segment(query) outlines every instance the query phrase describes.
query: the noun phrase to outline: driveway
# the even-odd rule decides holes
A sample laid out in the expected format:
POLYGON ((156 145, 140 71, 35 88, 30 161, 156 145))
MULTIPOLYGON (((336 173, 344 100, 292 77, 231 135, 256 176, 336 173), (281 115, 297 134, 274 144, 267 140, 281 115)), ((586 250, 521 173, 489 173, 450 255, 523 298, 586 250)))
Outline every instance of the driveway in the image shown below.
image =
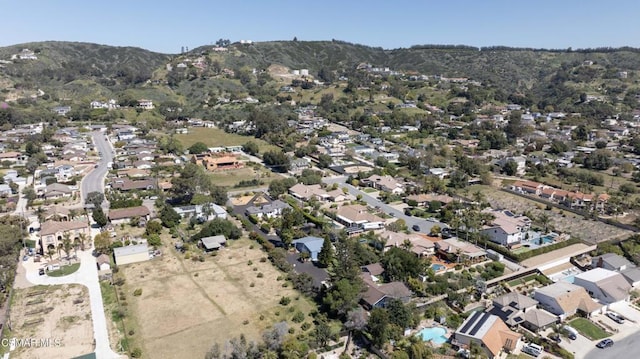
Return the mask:
POLYGON ((297 253, 288 253, 286 260, 294 267, 294 271, 299 274, 304 273, 309 274, 313 279, 314 287, 321 288, 322 282, 327 280, 329 277, 327 272, 325 269, 315 266, 313 262, 309 261, 301 262, 299 259, 301 254, 297 253))
POLYGON ((338 183, 340 187, 346 188, 351 195, 356 196, 361 195, 363 201, 372 207, 379 207, 384 212, 391 215, 396 218, 404 220, 408 228, 411 228, 415 225, 420 226, 420 231, 418 232, 429 234, 433 226, 437 224, 441 228, 448 228, 448 225, 444 223, 436 221, 428 221, 424 219, 405 215, 403 211, 386 204, 370 194, 360 190, 352 185, 346 183, 347 177, 341 176, 336 176, 332 177, 327 177, 323 178, 323 183, 330 184, 338 183))
MULTIPOLYGON (((113 149, 110 143, 105 139, 105 132, 97 131, 92 133, 92 137, 95 147, 101 154, 101 158, 97 165, 99 166, 90 172, 83 178, 81 185, 81 203, 84 203, 84 199, 88 193, 95 192, 99 192, 104 193, 104 178, 108 170, 108 163, 113 161, 113 149)), ((105 200, 102 205, 105 210, 108 206, 105 200)))
POLYGON ((34 263, 32 258, 25 262, 21 262, 18 275, 23 277, 16 279, 16 287, 26 287, 30 285, 49 285, 72 284, 81 284, 88 288, 93 326, 94 338, 96 344, 95 349, 96 358, 101 359, 127 358, 112 351, 110 347, 106 320, 100 286, 98 276, 96 260, 92 254, 93 248, 87 250, 78 252, 77 256, 81 264, 79 269, 75 273, 62 277, 50 277, 45 275, 41 276, 38 274, 38 270, 42 265, 42 263, 34 263))

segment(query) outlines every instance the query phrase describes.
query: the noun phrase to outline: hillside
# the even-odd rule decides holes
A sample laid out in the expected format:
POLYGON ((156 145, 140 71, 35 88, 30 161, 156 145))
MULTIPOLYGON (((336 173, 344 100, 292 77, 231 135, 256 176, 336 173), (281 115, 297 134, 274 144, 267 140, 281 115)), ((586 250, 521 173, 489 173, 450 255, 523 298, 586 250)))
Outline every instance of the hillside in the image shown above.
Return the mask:
MULTIPOLYGON (((176 55, 161 54, 134 47, 117 47, 85 43, 59 42, 44 42, 21 44, 0 49, 0 101, 21 101, 15 109, 23 113, 39 113, 60 104, 88 106, 89 101, 116 98, 121 103, 133 103, 144 96, 158 103, 169 101, 179 102, 187 114, 208 115, 200 110, 214 106, 219 98, 241 99, 250 96, 269 102, 274 100, 280 88, 293 80, 286 71, 308 69, 310 77, 334 83, 340 75, 347 77, 352 88, 373 86, 371 92, 359 92, 360 99, 379 98, 396 103, 405 100, 407 93, 414 97, 420 96, 441 107, 447 107, 452 101, 469 100, 479 107, 481 103, 501 103, 516 102, 526 106, 536 104, 540 108, 550 106, 560 109, 574 107, 581 97, 597 98, 609 114, 622 110, 615 104, 627 99, 628 107, 634 107, 633 97, 639 90, 637 73, 640 69, 640 53, 635 49, 603 49, 572 51, 503 48, 499 47, 481 49, 463 46, 415 46, 411 48, 387 50, 333 40, 329 41, 276 41, 247 44, 233 43, 223 52, 213 51, 213 46, 202 46, 184 54, 176 55), (437 75, 453 78, 460 77, 478 81, 483 89, 462 87, 440 86, 436 83, 414 82, 386 77, 370 76, 354 70, 363 63, 411 74, 423 74, 432 78, 437 75), (9 60, 24 49, 30 49, 37 59, 9 60), (260 76, 260 70, 267 70, 271 77, 260 76), (620 79, 620 72, 628 73, 628 78, 620 79)), ((348 88, 347 83, 322 90, 303 88, 296 92, 296 101, 318 102, 323 94, 330 93, 337 98, 348 88)), ((589 113, 595 109, 572 108, 577 111, 589 113)), ((86 118, 86 112, 73 114, 86 118)))

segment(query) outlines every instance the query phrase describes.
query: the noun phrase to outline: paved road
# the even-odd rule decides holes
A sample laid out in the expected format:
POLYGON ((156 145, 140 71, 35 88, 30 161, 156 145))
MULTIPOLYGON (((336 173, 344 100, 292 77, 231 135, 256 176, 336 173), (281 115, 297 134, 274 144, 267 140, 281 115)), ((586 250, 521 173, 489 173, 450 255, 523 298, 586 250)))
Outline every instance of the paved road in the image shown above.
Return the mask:
MULTIPOLYGON (((92 132, 92 138, 95 146, 98 152, 101 153, 101 158, 98 163, 98 167, 94 169, 87 175, 83 179, 81 183, 81 193, 82 203, 84 203, 84 199, 87 194, 96 191, 104 193, 104 178, 108 170, 108 163, 113 161, 113 149, 110 143, 105 139, 105 133, 98 131, 92 132)), ((103 207, 106 207, 106 202, 103 202, 103 207)))
POLYGON ((619 340, 614 339, 615 343, 612 347, 604 349, 599 349, 594 346, 592 350, 583 358, 588 359, 613 359, 640 358, 640 331, 637 332, 623 339, 619 340))
POLYGON ((403 219, 409 228, 411 228, 415 225, 420 226, 420 232, 428 234, 434 225, 438 225, 442 228, 449 228, 446 224, 439 222, 434 222, 423 219, 405 215, 403 211, 394 208, 388 205, 367 193, 358 189, 355 187, 345 182, 348 177, 342 176, 336 177, 327 177, 323 178, 323 182, 329 184, 337 183, 342 187, 344 187, 354 196, 362 195, 362 200, 372 207, 378 207, 387 214, 390 214, 399 219, 403 219))

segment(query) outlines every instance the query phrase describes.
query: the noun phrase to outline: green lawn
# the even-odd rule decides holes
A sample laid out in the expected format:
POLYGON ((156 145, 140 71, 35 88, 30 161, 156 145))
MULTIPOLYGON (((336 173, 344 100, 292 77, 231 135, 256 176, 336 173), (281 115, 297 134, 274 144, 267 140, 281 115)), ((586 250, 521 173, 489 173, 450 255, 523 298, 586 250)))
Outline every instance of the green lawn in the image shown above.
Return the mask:
POLYGON ((185 149, 197 142, 201 142, 210 147, 235 146, 244 144, 249 141, 255 142, 259 147, 261 153, 278 148, 270 144, 263 140, 257 139, 251 136, 244 136, 235 134, 227 133, 224 130, 216 128, 190 128, 188 134, 178 134, 174 137, 181 142, 185 149))
POLYGON ((75 272, 79 269, 80 265, 80 263, 74 263, 74 264, 63 266, 60 269, 47 272, 47 275, 53 277, 60 277, 65 276, 71 274, 75 272))
POLYGON ((610 336, 611 334, 605 331, 587 319, 585 318, 577 318, 569 322, 569 325, 576 329, 579 332, 586 337, 592 340, 598 340, 606 338, 610 336))
POLYGON ((535 279, 536 275, 531 275, 526 277, 517 279, 507 282, 509 286, 513 287, 514 286, 527 283, 527 282, 535 279))

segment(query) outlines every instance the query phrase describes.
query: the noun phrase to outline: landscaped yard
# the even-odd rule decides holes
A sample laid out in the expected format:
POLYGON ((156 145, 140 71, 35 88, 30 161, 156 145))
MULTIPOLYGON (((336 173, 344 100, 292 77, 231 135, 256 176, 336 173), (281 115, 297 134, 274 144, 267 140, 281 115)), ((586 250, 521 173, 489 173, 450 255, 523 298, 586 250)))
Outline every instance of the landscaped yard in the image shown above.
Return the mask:
POLYGON ((610 336, 611 334, 605 331, 587 319, 585 318, 577 318, 569 322, 569 325, 576 329, 581 334, 586 337, 592 340, 598 340, 606 338, 610 336))
POLYGON ((190 128, 188 134, 178 134, 174 137, 181 142, 185 149, 197 142, 201 142, 210 147, 219 147, 243 145, 249 141, 255 142, 259 147, 261 153, 270 150, 277 149, 277 147, 269 144, 265 141, 249 136, 244 136, 225 132, 224 130, 216 128, 190 128))
POLYGON ((65 276, 71 274, 75 272, 79 269, 80 265, 79 261, 78 263, 71 264, 69 265, 63 266, 59 269, 50 271, 47 272, 47 275, 53 277, 60 277, 65 276))
POLYGON ((124 285, 118 288, 120 302, 127 301, 126 317, 135 321, 135 325, 128 325, 127 330, 135 329, 132 346, 141 348, 145 358, 203 357, 213 343, 223 344, 230 338, 244 334, 248 340, 260 340, 265 329, 277 322, 284 321, 298 333, 302 333, 301 323, 293 323, 292 318, 297 311, 304 313, 304 322, 311 322, 307 315, 316 307, 310 301, 291 288, 291 284, 282 279, 286 276, 274 268, 257 244, 245 239, 227 242, 228 246, 218 251, 216 256, 206 254, 203 262, 187 258, 167 245, 163 250, 163 256, 150 261, 120 267, 120 273, 126 280, 124 285), (289 297, 291 302, 286 306, 279 304, 281 297, 289 297))

